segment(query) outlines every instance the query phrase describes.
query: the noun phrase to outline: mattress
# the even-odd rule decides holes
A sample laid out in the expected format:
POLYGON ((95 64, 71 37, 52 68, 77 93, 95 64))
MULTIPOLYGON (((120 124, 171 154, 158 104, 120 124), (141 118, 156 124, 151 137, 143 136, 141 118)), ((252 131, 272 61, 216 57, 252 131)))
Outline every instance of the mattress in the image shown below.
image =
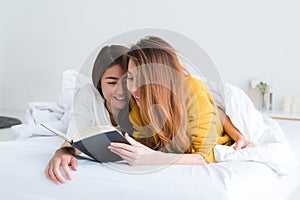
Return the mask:
MULTIPOLYGON (((86 160, 78 160, 78 171, 72 171, 72 180, 66 182, 65 184, 57 185, 46 178, 44 171, 55 150, 60 146, 62 140, 55 136, 38 136, 24 139, 0 142, 0 158, 1 162, 0 179, 0 191, 1 199, 28 199, 32 200, 69 199, 162 199, 180 199, 189 198, 212 199, 287 199, 299 187, 300 181, 300 170, 298 169, 292 175, 286 176, 280 176, 265 164, 252 162, 241 162, 237 161, 209 164, 205 166, 181 166, 177 165, 169 166, 153 166, 135 167, 129 166, 123 163, 112 163, 102 164, 86 160)), ((296 153, 298 160, 300 160, 300 150, 297 146, 300 141, 300 122, 294 121, 278 121, 283 128, 287 137, 290 141, 296 153)))

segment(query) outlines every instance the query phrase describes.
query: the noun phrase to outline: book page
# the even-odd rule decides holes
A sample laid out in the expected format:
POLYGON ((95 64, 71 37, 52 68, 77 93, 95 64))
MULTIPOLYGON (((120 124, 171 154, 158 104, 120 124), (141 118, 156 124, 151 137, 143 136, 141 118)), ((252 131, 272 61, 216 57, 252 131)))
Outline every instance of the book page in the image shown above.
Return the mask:
POLYGON ((46 124, 44 123, 42 123, 41 126, 45 127, 47 129, 63 139, 69 142, 70 142, 70 141, 65 134, 56 129, 52 128, 46 124))
POLYGON ((76 155, 76 158, 81 159, 85 159, 93 161, 98 162, 98 161, 91 157, 86 154, 85 154, 81 152, 80 154, 76 155))
POLYGON ((95 127, 90 127, 82 130, 74 136, 73 141, 74 142, 76 142, 86 138, 92 137, 92 136, 108 132, 113 131, 117 131, 121 135, 123 136, 120 131, 116 128, 111 126, 93 126, 95 127))

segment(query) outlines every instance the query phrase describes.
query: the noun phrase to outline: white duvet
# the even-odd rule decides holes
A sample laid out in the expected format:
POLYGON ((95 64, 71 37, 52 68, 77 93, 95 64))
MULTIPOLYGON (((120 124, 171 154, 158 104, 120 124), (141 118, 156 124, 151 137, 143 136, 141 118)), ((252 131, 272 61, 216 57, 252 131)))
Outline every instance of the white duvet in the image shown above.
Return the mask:
MULTIPOLYGON (((299 183, 300 171, 288 176, 278 176, 290 174, 297 167, 297 162, 293 152, 281 129, 275 121, 262 115, 253 106, 246 94, 238 88, 225 84, 225 97, 226 111, 235 125, 247 138, 255 143, 255 147, 234 151, 232 147, 222 146, 215 146, 216 159, 220 162, 201 166, 164 166, 158 170, 149 170, 152 172, 136 173, 128 173, 128 171, 140 171, 140 168, 114 163, 103 164, 82 160, 78 161, 78 171, 72 172, 73 180, 63 185, 58 186, 46 179, 44 170, 53 153, 60 145, 62 141, 59 137, 40 136, 0 143, 0 158, 3 162, 1 164, 0 177, 1 199, 28 199, 32 200, 39 199, 120 199, 180 199, 188 198, 211 199, 250 199, 286 199, 299 183)), ((285 130, 295 150, 300 140, 298 133, 299 123, 294 123, 290 126, 286 126, 285 130)), ((300 154, 297 150, 298 159, 300 154)))
POLYGON ((0 177, 1 199, 55 200, 60 199, 109 199, 113 200, 126 199, 136 200, 143 199, 164 199, 181 200, 186 198, 205 199, 229 199, 234 200, 243 199, 247 200, 256 199, 265 199, 281 182, 283 177, 279 177, 266 165, 254 162, 243 162, 235 161, 231 162, 215 163, 202 166, 192 165, 154 166, 150 166, 146 170, 142 167, 133 167, 128 165, 111 163, 106 164, 102 164, 86 160, 78 160, 78 169, 76 172, 72 171, 72 180, 62 185, 57 185, 47 179, 44 172, 48 162, 56 148, 61 145, 61 139, 54 136, 40 136, 0 143, 0 158, 3 162, 1 164, 0 177))
MULTIPOLYGON (((266 164, 281 175, 287 175, 294 171, 298 164, 290 145, 279 125, 273 120, 266 116, 264 116, 255 108, 247 95, 239 88, 229 84, 219 85, 204 81, 209 87, 215 99, 218 104, 226 104, 221 106, 226 109, 226 113, 230 118, 233 123, 247 139, 251 141, 256 145, 255 147, 243 149, 236 151, 231 147, 217 145, 214 150, 217 162, 225 162, 234 160, 239 161, 252 161, 266 164), (224 99, 221 98, 220 92, 214 92, 223 90, 224 88, 224 99)), ((39 123, 46 123, 51 124, 56 128, 65 132, 70 116, 69 117, 73 93, 78 92, 78 86, 83 85, 83 79, 76 84, 75 83, 79 74, 73 70, 68 70, 63 73, 61 92, 57 103, 49 103, 43 104, 39 103, 31 104, 35 107, 30 107, 27 112, 32 113, 27 121, 29 125, 19 125, 12 127, 13 132, 18 138, 22 138, 37 135, 48 135, 53 134, 40 127, 39 123)))
POLYGON ((214 148, 215 156, 217 162, 238 161, 252 161, 262 163, 270 167, 281 175, 287 175, 293 172, 297 167, 298 163, 290 144, 285 137, 283 131, 276 121, 262 114, 256 109, 247 95, 240 89, 229 84, 224 84, 224 90, 225 96, 224 100, 227 114, 230 118, 232 122, 236 127, 248 140, 252 141, 256 145, 253 147, 243 149, 236 151, 231 147, 228 146, 218 145, 214 148))
MULTIPOLYGON (((248 200, 256 199, 260 200, 267 199, 285 200, 292 193, 299 184, 300 176, 299 170, 295 173, 289 176, 280 176, 266 165, 258 162, 236 161, 214 163, 202 166, 193 165, 153 166, 145 171, 140 167, 133 167, 128 165, 111 163, 106 164, 102 164, 85 160, 78 160, 78 169, 76 172, 72 171, 72 181, 68 181, 64 184, 59 186, 48 180, 44 173, 47 164, 53 153, 61 144, 61 139, 55 136, 38 136, 29 138, 9 141, 7 142, 0 142, 0 154, 1 164, 0 177, 1 199, 55 200, 62 199, 109 199, 113 200, 126 199, 136 200, 143 199, 164 199, 181 200, 186 198, 199 199, 210 199, 215 200, 224 199, 237 200, 241 199, 248 200)), ((293 122, 292 124, 283 124, 289 138, 295 149, 299 159, 300 153, 296 147, 300 140, 300 136, 297 132, 300 126, 300 123, 293 122)))

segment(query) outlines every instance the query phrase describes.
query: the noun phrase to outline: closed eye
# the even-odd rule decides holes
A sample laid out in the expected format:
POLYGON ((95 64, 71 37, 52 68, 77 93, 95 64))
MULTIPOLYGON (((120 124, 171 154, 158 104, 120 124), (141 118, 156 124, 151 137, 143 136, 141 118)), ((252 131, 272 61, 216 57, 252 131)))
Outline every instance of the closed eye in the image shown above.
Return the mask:
POLYGON ((117 82, 107 82, 107 84, 113 85, 117 84, 117 82))
POLYGON ((107 84, 112 85, 118 84, 117 83, 119 79, 116 77, 106 77, 105 79, 107 84))
POLYGON ((132 80, 134 79, 132 73, 128 71, 127 74, 127 80, 133 81, 132 80))

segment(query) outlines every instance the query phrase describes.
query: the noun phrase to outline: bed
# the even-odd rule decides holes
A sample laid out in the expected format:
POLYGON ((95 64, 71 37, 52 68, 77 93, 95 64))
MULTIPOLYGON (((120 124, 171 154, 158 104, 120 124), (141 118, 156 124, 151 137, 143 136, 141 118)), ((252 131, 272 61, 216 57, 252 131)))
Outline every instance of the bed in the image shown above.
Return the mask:
MULTIPOLYGON (((133 167, 120 163, 114 163, 102 164, 86 160, 78 160, 78 171, 72 173, 73 179, 61 185, 57 185, 49 181, 44 174, 44 170, 55 149, 62 143, 61 139, 55 136, 38 136, 28 138, 10 141, 0 142, 0 157, 1 161, 0 180, 1 199, 42 199, 125 199, 182 199, 186 198, 213 199, 286 199, 296 191, 300 184, 300 172, 299 168, 289 176, 280 176, 270 167, 262 163, 234 161, 210 164, 206 166, 167 166, 133 167)), ((298 160, 300 160, 300 148, 297 146, 300 141, 300 121, 278 121, 283 129, 295 152, 298 160)))

